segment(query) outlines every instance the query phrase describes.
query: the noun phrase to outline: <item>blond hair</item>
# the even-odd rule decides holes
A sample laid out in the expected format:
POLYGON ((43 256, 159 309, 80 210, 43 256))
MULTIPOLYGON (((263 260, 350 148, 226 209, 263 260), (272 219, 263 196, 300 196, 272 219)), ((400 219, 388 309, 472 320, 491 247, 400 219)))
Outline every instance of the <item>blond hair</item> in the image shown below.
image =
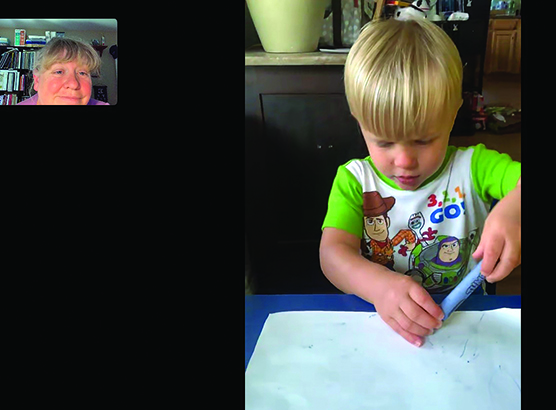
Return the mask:
MULTIPOLYGON (((33 74, 38 75, 49 69, 53 65, 57 63, 64 63, 72 61, 76 61, 80 64, 84 65, 92 75, 98 75, 100 71, 101 61, 100 57, 93 47, 81 41, 67 38, 55 37, 47 43, 48 44, 37 53, 33 69, 33 74)), ((31 83, 31 89, 33 88, 31 83)))
POLYGON ((462 102, 462 80, 463 68, 457 48, 445 32, 433 23, 424 19, 403 21, 390 19, 370 22, 363 27, 357 40, 351 49, 346 60, 344 81, 346 95, 351 112, 364 129, 382 138, 398 141, 414 136, 421 137, 443 125, 451 125, 462 102))

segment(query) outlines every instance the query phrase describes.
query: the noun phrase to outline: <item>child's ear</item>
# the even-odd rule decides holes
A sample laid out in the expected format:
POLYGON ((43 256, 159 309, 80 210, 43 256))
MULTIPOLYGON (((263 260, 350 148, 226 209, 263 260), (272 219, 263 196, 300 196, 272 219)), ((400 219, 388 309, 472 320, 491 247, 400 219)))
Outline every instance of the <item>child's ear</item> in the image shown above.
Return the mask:
POLYGON ((453 117, 452 126, 452 128, 454 124, 459 110, 462 106, 464 101, 463 99, 460 99, 460 103, 457 105, 457 109, 456 109, 453 117))

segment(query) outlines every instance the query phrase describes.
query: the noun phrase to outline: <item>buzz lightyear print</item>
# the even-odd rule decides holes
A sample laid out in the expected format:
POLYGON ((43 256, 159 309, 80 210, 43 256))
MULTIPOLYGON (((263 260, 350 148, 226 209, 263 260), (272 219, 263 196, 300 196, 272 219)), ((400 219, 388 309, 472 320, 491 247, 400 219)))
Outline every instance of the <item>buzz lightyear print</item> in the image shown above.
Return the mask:
POLYGON ((476 233, 476 229, 470 232, 467 238, 458 238, 447 235, 439 235, 431 242, 421 242, 415 246, 410 256, 409 263, 409 270, 405 273, 422 284, 427 291, 449 291, 457 285, 467 270, 469 259, 479 243, 476 233))

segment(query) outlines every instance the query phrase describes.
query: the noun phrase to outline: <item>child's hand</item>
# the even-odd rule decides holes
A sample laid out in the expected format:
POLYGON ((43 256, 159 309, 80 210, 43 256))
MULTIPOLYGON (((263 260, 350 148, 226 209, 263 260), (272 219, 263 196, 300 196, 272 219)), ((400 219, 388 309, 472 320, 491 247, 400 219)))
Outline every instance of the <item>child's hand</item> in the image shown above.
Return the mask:
POLYGON ((483 259, 481 271, 487 281, 491 283, 499 281, 509 275, 515 267, 519 266, 521 262, 521 186, 519 181, 517 186, 494 206, 486 220, 485 225, 478 248, 472 255, 474 259, 478 260, 483 259))
POLYGON ((441 309, 434 301, 424 288, 408 276, 403 275, 391 272, 385 280, 384 285, 385 291, 381 292, 374 300, 374 304, 378 313, 385 322, 395 331, 411 343, 419 347, 424 343, 424 336, 431 334, 433 330, 439 328, 442 324, 443 313, 441 309))

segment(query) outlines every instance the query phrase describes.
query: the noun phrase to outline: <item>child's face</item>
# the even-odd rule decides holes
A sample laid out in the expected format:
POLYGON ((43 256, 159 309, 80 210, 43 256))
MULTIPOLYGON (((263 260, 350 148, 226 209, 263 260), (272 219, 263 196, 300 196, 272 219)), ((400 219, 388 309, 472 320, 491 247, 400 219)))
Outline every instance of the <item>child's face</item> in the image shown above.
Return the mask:
POLYGON ((416 190, 422 183, 439 169, 444 159, 447 149, 450 130, 444 130, 427 135, 412 138, 399 142, 393 142, 370 133, 361 127, 362 132, 372 160, 377 169, 387 177, 395 182, 403 190, 416 190))

